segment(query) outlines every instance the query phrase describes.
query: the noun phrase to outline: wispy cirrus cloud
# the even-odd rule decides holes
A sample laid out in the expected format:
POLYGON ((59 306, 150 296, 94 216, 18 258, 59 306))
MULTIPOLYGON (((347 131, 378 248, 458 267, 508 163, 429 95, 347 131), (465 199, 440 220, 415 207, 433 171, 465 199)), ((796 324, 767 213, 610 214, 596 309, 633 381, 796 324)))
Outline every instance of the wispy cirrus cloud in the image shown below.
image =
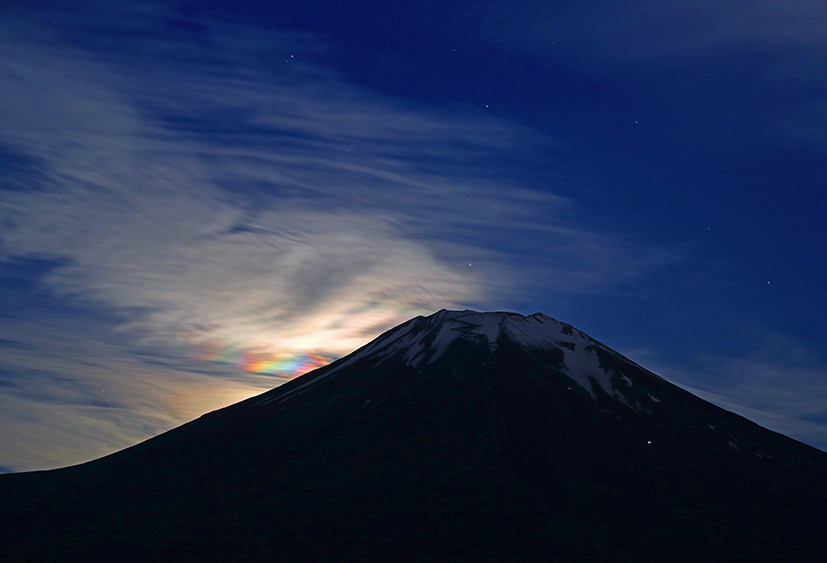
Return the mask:
MULTIPOLYGON (((505 178, 491 178, 483 160, 509 151, 517 156, 522 142, 545 142, 538 134, 499 120, 409 107, 352 86, 335 73, 290 57, 276 71, 242 59, 225 39, 233 34, 223 29, 205 35, 207 54, 178 43, 155 42, 134 61, 121 52, 117 59, 7 35, 6 44, 20 55, 3 60, 5 118, 3 141, 38 160, 49 179, 49 189, 7 192, 3 199, 3 253, 67 259, 45 281, 57 293, 123 310, 132 322, 163 338, 171 336, 197 342, 215 339, 232 345, 306 347, 312 342, 338 354, 359 343, 346 332, 363 328, 350 312, 368 303, 379 305, 362 311, 368 325, 396 323, 416 312, 483 301, 517 283, 506 272, 503 256, 514 251, 508 233, 533 231, 537 238, 524 249, 559 247, 550 282, 561 291, 588 292, 655 266, 657 252, 616 242, 563 219, 572 202, 550 194, 513 185, 505 178), (330 329, 348 319, 348 330, 330 329), (155 61, 142 70, 136 63, 155 61)), ((271 41, 260 46, 262 53, 274 49, 271 41)))
POLYGON ((665 95, 673 101, 660 117, 653 113, 644 118, 674 119, 676 129, 691 129, 694 123, 703 123, 697 142, 712 143, 712 135, 725 124, 729 130, 718 151, 732 151, 748 146, 750 151, 785 150, 792 143, 822 153, 827 127, 823 119, 827 89, 821 53, 827 50, 827 12, 819 2, 792 1, 788 2, 738 0, 724 3, 707 0, 686 0, 670 2, 639 0, 631 2, 599 3, 570 6, 544 2, 530 2, 501 9, 485 7, 470 27, 483 39, 508 51, 534 57, 541 52, 564 65, 579 62, 578 70, 642 85, 636 96, 648 101, 665 95), (685 122, 681 118, 682 112, 690 112, 685 122), (658 76, 658 81, 648 81, 649 76, 658 76))
POLYGON ((46 469, 87 461, 132 445, 216 409, 272 388, 279 381, 267 376, 240 372, 232 366, 194 360, 186 357, 175 346, 143 348, 115 332, 105 322, 53 317, 17 319, 14 331, 27 346, 7 347, 0 342, 0 455, 7 471, 46 469))
POLYGON ((207 348, 275 358, 300 354, 337 357, 405 319, 443 307, 490 307, 541 289, 564 295, 609 292, 672 259, 670 253, 596 232, 580 219, 574 201, 511 180, 508 172, 542 153, 547 160, 557 141, 515 124, 462 109, 447 111, 393 99, 360 88, 322 64, 325 42, 315 37, 206 22, 192 26, 185 37, 162 32, 174 24, 169 13, 151 4, 143 5, 114 28, 97 27, 95 14, 61 16, 62 34, 25 20, 0 25, 0 148, 17 163, 0 195, 0 260, 8 267, 21 257, 53 265, 29 285, 75 308, 48 343, 32 325, 51 325, 48 313, 31 316, 29 329, 21 331, 23 316, 0 321, 0 336, 23 346, 0 357, 6 385, 0 389, 4 427, 18 429, 2 451, 27 451, 18 460, 0 460, 17 468, 46 467, 99 455, 103 443, 125 445, 276 383, 250 374, 237 378, 239 366, 209 367, 198 350, 207 348), (53 351, 76 341, 71 354, 53 351), (155 364, 140 353, 141 346, 157 358, 155 364), (74 348, 95 353, 85 360, 74 348))
POLYGON ((652 59, 680 56, 696 57, 745 48, 793 48, 822 44, 826 41, 823 31, 827 16, 821 4, 810 2, 734 1, 723 4, 709 0, 687 0, 665 3, 647 0, 612 5, 560 6, 543 3, 527 3, 515 9, 501 10, 494 19, 488 10, 480 20, 480 30, 493 41, 512 48, 551 49, 558 45, 565 47, 568 42, 587 43, 592 49, 614 57, 644 57, 652 59), (489 22, 498 22, 496 27, 489 22))
POLYGON ((824 363, 819 353, 793 339, 773 331, 767 331, 762 336, 754 335, 761 345, 750 352, 737 356, 705 355, 696 359, 689 365, 681 366, 662 362, 650 352, 643 350, 632 352, 633 356, 643 359, 648 368, 704 399, 748 418, 758 424, 827 451, 827 430, 824 423, 827 419, 827 372, 823 368, 824 363))

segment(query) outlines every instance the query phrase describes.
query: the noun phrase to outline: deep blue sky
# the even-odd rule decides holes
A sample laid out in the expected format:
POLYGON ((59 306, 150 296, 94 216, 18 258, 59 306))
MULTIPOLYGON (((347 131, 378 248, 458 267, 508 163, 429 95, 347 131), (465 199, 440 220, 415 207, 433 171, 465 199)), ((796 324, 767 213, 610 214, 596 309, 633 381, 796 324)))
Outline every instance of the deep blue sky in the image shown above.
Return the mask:
POLYGON ((0 467, 10 470, 41 469, 92 459, 285 381, 282 377, 347 353, 396 323, 446 307, 545 313, 574 325, 664 377, 769 427, 824 449, 827 445, 827 314, 824 211, 827 201, 827 10, 821 1, 760 2, 690 2, 310 2, 136 2, 114 7, 104 2, 6 2, 0 11, 0 467))

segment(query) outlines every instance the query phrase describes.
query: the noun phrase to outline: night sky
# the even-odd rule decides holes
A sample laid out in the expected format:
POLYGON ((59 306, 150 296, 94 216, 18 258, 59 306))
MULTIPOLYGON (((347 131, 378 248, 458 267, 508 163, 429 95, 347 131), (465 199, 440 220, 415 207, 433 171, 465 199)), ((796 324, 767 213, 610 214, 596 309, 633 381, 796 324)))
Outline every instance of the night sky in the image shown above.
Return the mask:
POLYGON ((774 430, 827 450, 827 228, 827 8, 821 0, 530 2, 511 1, 309 2, 4 2, 0 8, 0 472, 50 468, 87 461, 136 443, 220 407, 239 401, 342 356, 402 321, 443 308, 542 312, 573 325, 669 380, 774 430))

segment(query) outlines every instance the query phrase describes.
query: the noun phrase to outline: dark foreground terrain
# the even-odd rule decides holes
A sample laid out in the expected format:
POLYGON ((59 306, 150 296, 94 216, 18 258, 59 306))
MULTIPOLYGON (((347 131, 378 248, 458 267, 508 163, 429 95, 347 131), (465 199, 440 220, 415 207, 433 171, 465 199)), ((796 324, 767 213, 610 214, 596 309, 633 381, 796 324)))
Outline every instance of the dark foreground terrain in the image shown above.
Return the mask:
POLYGON ((769 561, 823 561, 827 550, 827 455, 718 408, 661 379, 571 327, 545 316, 443 311, 399 326, 350 356, 260 396, 207 415, 167 433, 106 458, 60 470, 0 476, 0 561, 293 561, 318 560, 769 561))

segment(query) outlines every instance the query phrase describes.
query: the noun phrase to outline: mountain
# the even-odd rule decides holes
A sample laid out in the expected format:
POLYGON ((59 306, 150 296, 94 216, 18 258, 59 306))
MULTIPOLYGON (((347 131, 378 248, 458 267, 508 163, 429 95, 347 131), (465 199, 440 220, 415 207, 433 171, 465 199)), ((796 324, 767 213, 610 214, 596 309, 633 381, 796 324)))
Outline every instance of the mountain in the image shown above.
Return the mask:
POLYGON ((444 310, 428 317, 417 317, 389 331, 352 354, 261 395, 214 412, 143 443, 89 463, 51 471, 0 475, 0 561, 158 561, 454 560, 531 561, 821 561, 827 550, 827 455, 710 404, 655 375, 573 327, 547 316, 444 310))

